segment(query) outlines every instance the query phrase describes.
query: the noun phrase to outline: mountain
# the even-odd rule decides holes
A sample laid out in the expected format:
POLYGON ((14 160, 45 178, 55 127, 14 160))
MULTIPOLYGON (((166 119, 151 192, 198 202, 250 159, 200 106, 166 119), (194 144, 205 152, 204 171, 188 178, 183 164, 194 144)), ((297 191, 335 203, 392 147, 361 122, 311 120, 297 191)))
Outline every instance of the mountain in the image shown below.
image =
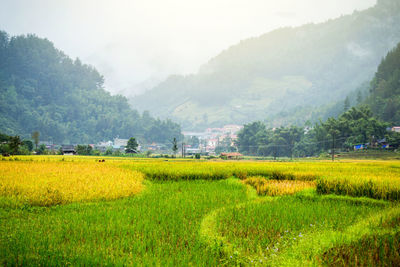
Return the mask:
POLYGON ((272 126, 276 126, 295 123, 300 124, 307 120, 317 120, 334 102, 341 101, 350 93, 372 77, 383 56, 400 41, 400 0, 379 0, 374 7, 319 24, 310 24, 294 28, 281 28, 258 37, 245 40, 224 51, 201 67, 198 73, 186 76, 176 75, 170 77, 157 86, 141 95, 130 99, 130 103, 140 110, 148 110, 154 115, 164 118, 170 118, 180 122, 185 129, 193 129, 208 126, 218 126, 228 123, 244 123, 256 120, 268 121, 272 126))
POLYGON ((374 113, 377 117, 397 126, 400 126, 400 42, 396 48, 389 52, 388 55, 384 58, 379 66, 374 78, 371 83, 370 95, 366 102, 371 108, 374 113))
POLYGON ((5 32, 0 31, 0 132, 11 135, 20 135, 25 138, 29 137, 33 131, 40 131, 41 140, 52 141, 58 143, 93 143, 104 140, 110 140, 116 137, 127 138, 134 136, 143 142, 169 142, 174 137, 181 138, 181 131, 179 125, 169 120, 163 121, 150 117, 147 112, 141 114, 130 107, 126 98, 119 95, 113 96, 103 89, 103 78, 93 67, 83 64, 79 59, 73 60, 60 51, 48 40, 39 38, 33 35, 9 37, 5 32))

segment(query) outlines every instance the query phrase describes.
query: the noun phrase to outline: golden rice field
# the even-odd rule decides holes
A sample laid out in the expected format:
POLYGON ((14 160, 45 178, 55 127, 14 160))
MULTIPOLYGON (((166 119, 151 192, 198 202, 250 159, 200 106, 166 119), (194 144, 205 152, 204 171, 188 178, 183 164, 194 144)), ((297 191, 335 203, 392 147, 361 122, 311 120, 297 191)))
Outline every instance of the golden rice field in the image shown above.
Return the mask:
MULTIPOLYGON (((356 161, 346 160, 338 162, 320 161, 292 162, 220 161, 168 160, 154 159, 107 158, 106 163, 98 163, 98 158, 90 157, 30 156, 25 157, 18 157, 19 162, 9 163, 9 159, 4 158, 0 161, 1 169, 8 168, 7 171, 2 172, 2 188, 1 195, 7 194, 25 198, 27 190, 33 195, 37 191, 29 181, 35 181, 32 176, 36 175, 45 180, 34 185, 42 191, 36 195, 41 195, 45 190, 49 191, 48 196, 57 199, 59 195, 64 200, 60 203, 99 198, 111 199, 134 194, 140 191, 142 177, 141 173, 149 180, 171 181, 188 180, 219 180, 231 177, 237 177, 243 180, 249 177, 259 176, 274 180, 314 181, 316 185, 317 192, 321 194, 334 194, 356 196, 365 196, 377 199, 400 200, 400 161, 356 161), (49 173, 49 176, 39 174, 41 168, 35 164, 25 165, 32 166, 34 174, 27 174, 27 180, 14 180, 7 179, 7 184, 4 180, 5 173, 12 172, 13 166, 19 166, 21 161, 36 162, 59 169, 60 178, 68 168, 64 170, 61 166, 70 166, 72 174, 67 179, 63 179, 57 187, 55 175, 51 168, 43 167, 42 173, 49 173), (82 197, 81 191, 86 189, 84 180, 94 178, 102 181, 82 197), (77 180, 82 185, 72 193, 63 192, 64 185, 75 184, 77 180), (124 187, 123 183, 134 183, 139 190, 124 187), (137 179, 122 179, 130 175, 137 176, 137 179), (111 178, 116 176, 121 177, 117 179, 111 178), (72 171, 76 165, 76 172, 72 171), (132 170, 137 172, 132 175, 132 170), (3 163, 7 161, 9 165, 3 163)), ((30 172, 28 167, 21 172, 23 173, 30 172)), ((47 203, 45 199, 35 203, 47 203)), ((18 177, 23 179, 24 175, 18 177)))
POLYGON ((258 195, 263 196, 273 196, 292 195, 307 189, 315 188, 315 182, 311 181, 300 181, 294 180, 290 181, 286 180, 269 180, 264 177, 249 177, 242 182, 245 184, 250 185, 256 189, 258 195))
POLYGON ((148 179, 155 180, 192 180, 203 179, 207 180, 224 179, 233 176, 243 179, 254 176, 262 176, 272 180, 286 180, 315 181, 317 186, 317 191, 322 194, 330 194, 330 193, 360 197, 365 196, 377 199, 392 200, 400 200, 400 161, 352 161, 351 160, 338 162, 320 161, 296 162, 261 162, 243 161, 239 162, 219 161, 212 162, 194 161, 142 161, 131 164, 120 163, 126 168, 136 170, 144 173, 148 179))
POLYGON ((134 172, 124 169, 119 168, 114 165, 91 161, 83 162, 48 161, 44 162, 28 161, 0 161, 0 196, 13 198, 20 203, 26 203, 39 206, 46 206, 92 200, 108 200, 131 196, 140 192, 143 187, 142 183, 144 175, 138 172, 134 172))

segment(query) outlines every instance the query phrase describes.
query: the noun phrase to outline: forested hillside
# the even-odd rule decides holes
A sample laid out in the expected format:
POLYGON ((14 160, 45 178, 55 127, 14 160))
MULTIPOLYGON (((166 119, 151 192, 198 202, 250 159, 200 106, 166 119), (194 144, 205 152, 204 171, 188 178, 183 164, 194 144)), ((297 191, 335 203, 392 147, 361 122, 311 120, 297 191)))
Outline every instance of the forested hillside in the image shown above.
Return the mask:
POLYGON ((112 139, 116 137, 125 138, 135 136, 144 141, 153 141, 166 142, 174 137, 181 138, 180 126, 168 120, 163 121, 150 117, 148 113, 140 114, 135 110, 131 109, 126 98, 122 96, 112 96, 103 89, 103 77, 92 67, 81 63, 79 59, 73 60, 60 51, 48 40, 39 38, 33 35, 10 37, 4 32, 0 32, 0 132, 12 135, 21 135, 28 138, 33 131, 40 131, 41 139, 61 143, 88 143, 112 139))
POLYGON ((309 124, 298 127, 294 126, 275 128, 267 128, 265 124, 258 121, 245 125, 238 135, 237 145, 240 152, 248 155, 279 156, 314 156, 333 147, 340 150, 352 150, 356 144, 371 148, 387 148, 398 149, 400 145, 400 133, 391 131, 391 127, 400 125, 400 42, 396 48, 389 52, 378 67, 376 73, 369 86, 370 95, 363 101, 361 95, 364 89, 359 89, 355 107, 351 107, 350 99, 342 103, 342 111, 340 115, 331 117, 325 121, 321 121, 313 125, 309 124))
POLYGON ((370 95, 366 102, 370 105, 372 110, 376 116, 394 125, 400 125, 400 42, 397 47, 389 53, 379 66, 375 76, 371 84, 370 95))
POLYGON ((193 128, 213 125, 217 126, 226 123, 245 123, 256 119, 268 122, 272 126, 295 124, 301 124, 307 120, 317 121, 320 116, 329 117, 333 111, 337 112, 336 102, 341 101, 351 92, 365 82, 370 80, 381 60, 400 40, 400 2, 396 0, 379 0, 376 6, 367 10, 361 11, 319 24, 311 24, 300 27, 279 29, 261 36, 242 41, 238 44, 227 49, 204 65, 197 74, 186 76, 172 76, 158 86, 144 94, 133 99, 131 103, 140 110, 150 110, 153 115, 172 118, 182 123, 184 128, 193 128))

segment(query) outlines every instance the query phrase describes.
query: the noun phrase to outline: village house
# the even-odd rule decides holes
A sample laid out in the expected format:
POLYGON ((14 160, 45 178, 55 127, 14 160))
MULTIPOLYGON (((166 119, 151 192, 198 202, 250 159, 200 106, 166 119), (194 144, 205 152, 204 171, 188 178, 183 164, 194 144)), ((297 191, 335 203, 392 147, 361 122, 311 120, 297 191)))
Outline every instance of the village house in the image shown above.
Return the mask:
POLYGON ((234 134, 238 133, 241 129, 243 129, 244 126, 238 125, 225 125, 223 128, 223 132, 226 134, 234 134))
POLYGON ((393 128, 392 126, 392 131, 395 132, 396 132, 400 133, 400 126, 394 126, 393 128))
POLYGON ((207 145, 206 147, 207 151, 214 151, 216 147, 218 144, 218 139, 210 139, 208 140, 207 141, 207 145))
POLYGON ((61 147, 61 151, 63 155, 75 155, 76 153, 75 147, 72 145, 62 145, 61 147))

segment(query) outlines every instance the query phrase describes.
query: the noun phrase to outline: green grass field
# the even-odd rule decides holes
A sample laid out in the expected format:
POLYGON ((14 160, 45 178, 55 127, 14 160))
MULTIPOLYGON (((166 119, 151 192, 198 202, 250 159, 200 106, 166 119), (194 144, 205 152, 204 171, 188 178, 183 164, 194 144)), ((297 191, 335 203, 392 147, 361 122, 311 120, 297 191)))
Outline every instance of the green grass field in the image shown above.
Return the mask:
MULTIPOLYGON (((248 266, 398 266, 400 262, 400 208, 396 192, 400 191, 400 162, 394 161, 292 162, 283 163, 263 162, 237 162, 175 161, 107 158, 105 163, 99 163, 95 157, 72 157, 66 158, 54 157, 21 157, 17 160, 8 158, 0 160, 0 264, 4 266, 63 266, 68 265, 143 266, 248 266), (87 166, 86 170, 104 168, 106 177, 97 177, 95 182, 113 188, 112 179, 116 181, 128 171, 134 174, 128 179, 137 179, 137 172, 142 172, 145 177, 140 186, 125 180, 126 186, 136 186, 132 196, 126 196, 126 190, 115 187, 118 193, 103 199, 92 192, 93 200, 83 197, 61 204, 57 202, 43 206, 31 200, 38 196, 33 190, 38 187, 44 195, 56 188, 61 198, 70 195, 74 188, 68 181, 72 170, 75 176, 77 163, 87 166), (243 181, 252 176, 265 180, 276 179, 284 183, 270 183, 269 187, 278 186, 271 197, 268 192, 258 195, 256 189, 243 181), (304 180, 315 188, 306 187, 303 191, 287 190, 290 184, 304 180), (34 167, 38 165, 44 170, 36 173, 38 181, 45 186, 32 183, 34 167), (65 161, 71 162, 58 171, 51 169, 65 161), (63 190, 64 183, 70 186, 63 190), (10 184, 14 186, 11 195, 10 184)), ((85 190, 94 190, 88 175, 84 180, 79 180, 80 193, 85 194, 85 190)))

